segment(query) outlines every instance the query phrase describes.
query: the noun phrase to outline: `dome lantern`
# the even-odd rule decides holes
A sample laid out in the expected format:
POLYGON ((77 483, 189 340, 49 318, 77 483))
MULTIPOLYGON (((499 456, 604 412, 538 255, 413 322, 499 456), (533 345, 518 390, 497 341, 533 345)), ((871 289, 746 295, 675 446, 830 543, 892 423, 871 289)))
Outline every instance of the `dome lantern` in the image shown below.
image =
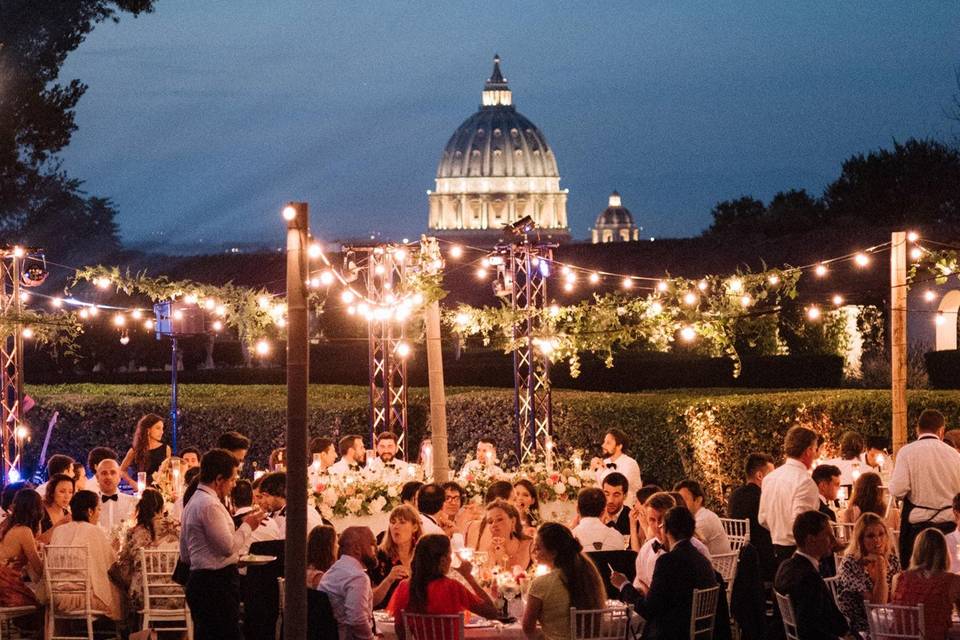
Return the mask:
POLYGON ((500 59, 499 55, 494 55, 494 67, 490 77, 486 80, 484 89, 482 93, 482 106, 486 107, 495 106, 508 106, 512 105, 512 93, 509 88, 507 81, 502 74, 500 67, 500 59))

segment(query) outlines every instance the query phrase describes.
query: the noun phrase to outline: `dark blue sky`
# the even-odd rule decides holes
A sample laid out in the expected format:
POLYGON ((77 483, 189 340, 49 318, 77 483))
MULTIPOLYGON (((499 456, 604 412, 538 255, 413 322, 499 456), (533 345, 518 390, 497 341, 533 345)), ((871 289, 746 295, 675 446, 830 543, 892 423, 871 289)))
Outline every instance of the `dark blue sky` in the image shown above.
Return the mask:
POLYGON ((101 25, 65 64, 64 78, 78 77, 91 85, 78 110, 79 129, 64 156, 69 173, 86 181, 89 192, 114 198, 125 241, 213 242, 280 238, 279 204, 292 198, 310 201, 314 231, 327 239, 371 233, 415 236, 427 226, 427 199, 441 150, 453 130, 477 108, 494 52, 499 52, 519 110, 542 128, 558 158, 573 236, 582 238, 615 187, 650 236, 694 235, 707 225, 714 202, 747 193, 766 199, 781 189, 801 186, 819 194, 849 155, 913 136, 951 139, 960 129, 943 115, 955 90, 954 67, 960 63, 960 4, 951 2, 560 2, 318 2, 299 0, 158 0, 155 14, 101 25))

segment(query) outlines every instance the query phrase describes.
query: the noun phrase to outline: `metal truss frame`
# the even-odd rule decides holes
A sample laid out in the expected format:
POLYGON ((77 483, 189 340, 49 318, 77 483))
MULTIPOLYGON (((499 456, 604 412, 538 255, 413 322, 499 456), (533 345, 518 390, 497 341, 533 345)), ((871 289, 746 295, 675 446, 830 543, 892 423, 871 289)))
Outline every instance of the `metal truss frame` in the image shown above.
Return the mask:
MULTIPOLYGON (((11 479, 11 469, 20 474, 22 462, 22 437, 21 433, 23 397, 23 340, 21 323, 17 322, 13 324, 5 324, 0 337, 0 409, 2 448, 3 485, 11 479)), ((21 274, 24 258, 23 250, 0 249, 0 313, 6 318, 20 318, 22 313, 21 286, 21 274)))

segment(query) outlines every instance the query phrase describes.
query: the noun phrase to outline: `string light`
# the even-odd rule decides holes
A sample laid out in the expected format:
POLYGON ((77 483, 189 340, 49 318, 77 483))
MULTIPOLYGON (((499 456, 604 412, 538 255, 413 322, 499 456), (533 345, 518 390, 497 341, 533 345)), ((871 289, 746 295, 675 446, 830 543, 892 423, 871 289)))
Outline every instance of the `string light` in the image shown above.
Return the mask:
POLYGON ((740 298, 740 302, 743 307, 749 307, 753 302, 752 298, 749 294, 745 294, 740 298))
POLYGON ((659 301, 654 301, 649 308, 650 312, 654 315, 659 315, 663 310, 663 306, 659 301))
POLYGON ((928 302, 932 302, 936 300, 936 295, 934 291, 928 289, 924 293, 924 300, 928 302))
POLYGON ((737 294, 741 292, 743 288, 743 282, 738 278, 733 278, 728 283, 728 287, 731 293, 737 294))
POLYGON ((918 233, 914 231, 910 231, 907 235, 907 239, 909 242, 914 243, 919 239, 919 237, 918 233))
POLYGON ((451 258, 457 259, 461 258, 463 254, 463 248, 459 245, 453 245, 450 249, 449 254, 451 258))
POLYGON ((126 325, 126 319, 124 315, 120 314, 116 314, 113 318, 113 324, 118 327, 122 327, 126 325))
POLYGON ((771 274, 768 278, 768 282, 772 285, 777 285, 780 281, 780 277, 776 274, 771 274))
POLYGON ((24 327, 22 330, 21 334, 23 338, 28 339, 32 338, 34 336, 34 332, 32 328, 30 327, 24 327))
POLYGON ((220 332, 223 328, 223 324, 220 320, 216 320, 212 323, 212 327, 215 332, 220 332))
POLYGON ((600 280, 600 276, 598 273, 594 272, 590 274, 589 278, 589 282, 592 284, 597 284, 600 280))
POLYGON ((226 307, 223 305, 219 305, 215 308, 215 312, 218 316, 222 316, 221 317, 226 315, 226 307))
POLYGON ((839 307, 843 305, 844 299, 841 295, 837 294, 836 294, 832 297, 832 301, 834 305, 839 307))
POLYGON ((95 286, 101 289, 105 289, 109 287, 111 282, 109 278, 102 277, 94 280, 95 286))
MULTIPOLYGON (((628 277, 625 277, 622 282, 622 285, 624 289, 631 289, 633 286, 633 282, 632 278, 628 277)), ((663 284, 665 283, 660 283, 663 284)))
POLYGON ((702 292, 706 291, 708 287, 708 282, 705 280, 700 280, 697 285, 698 289, 702 292))
POLYGON ((663 281, 659 281, 657 285, 657 290, 661 292, 665 292, 668 290, 668 286, 667 282, 663 281))
POLYGON ((282 210, 282 214, 283 218, 287 221, 293 221, 296 217, 296 209, 292 206, 288 205, 282 210))
POLYGON ((89 316, 89 312, 87 308, 84 308, 79 311, 79 317, 82 319, 87 319, 89 316))
POLYGON ((255 346, 255 350, 258 355, 263 356, 269 354, 270 350, 270 346, 269 342, 265 339, 261 339, 256 342, 255 346))
POLYGON ((488 275, 488 272, 486 268, 482 267, 481 267, 476 270, 476 277, 479 279, 486 279, 488 275))
POLYGON ((680 335, 683 340, 688 342, 693 341, 696 337, 696 333, 695 329, 691 326, 687 325, 682 328, 680 332, 680 335))
POLYGON ((862 252, 858 252, 854 257, 854 261, 858 267, 865 267, 870 264, 870 259, 868 255, 862 252))
POLYGON ((823 277, 827 274, 828 270, 825 264, 821 263, 818 263, 814 270, 815 275, 819 277, 823 277))
POLYGON ((938 312, 935 317, 935 323, 938 327, 939 326, 943 325, 945 322, 945 318, 943 312, 938 312))
POLYGON ((13 256, 17 258, 21 258, 25 256, 25 251, 23 247, 19 246, 15 246, 13 249, 13 256))
POLYGON ((565 292, 572 292, 574 289, 574 285, 572 282, 568 281, 564 283, 563 287, 565 292))
POLYGON ((355 295, 351 290, 347 289, 341 293, 341 301, 346 304, 350 304, 354 299, 355 295))
POLYGON ((411 348, 409 344, 405 342, 399 342, 396 347, 396 352, 397 356, 401 358, 405 358, 409 356, 411 351, 411 348))
POLYGON ((142 311, 139 309, 134 309, 131 313, 131 317, 136 320, 138 320, 142 318, 142 311))
POLYGON ((308 248, 308 255, 311 259, 315 259, 320 257, 322 251, 319 245, 315 243, 311 243, 308 248))
POLYGON ((206 298, 204 302, 204 307, 208 310, 213 310, 216 306, 216 301, 212 298, 206 298))
POLYGON ((326 270, 321 273, 320 278, 320 283, 326 286, 332 284, 335 278, 334 274, 330 270, 326 270))
POLYGON ((455 319, 456 324, 464 328, 470 321, 470 315, 464 312, 460 312, 456 314, 455 319))
POLYGON ((915 247, 911 249, 910 254, 911 259, 916 260, 921 260, 923 253, 923 249, 919 247, 915 247))
POLYGON ((807 316, 809 320, 815 321, 820 319, 821 315, 821 311, 819 307, 815 305, 811 305, 807 310, 807 316))
POLYGON ((184 298, 184 302, 187 304, 196 304, 198 301, 198 296, 193 293, 189 293, 184 298))
POLYGON ((89 313, 91 317, 95 317, 98 315, 99 311, 98 307, 95 305, 93 305, 89 307, 89 313))
POLYGON ((152 330, 154 327, 154 320, 150 319, 146 319, 148 320, 145 320, 144 325, 147 330, 152 330))
POLYGON ((696 304, 698 299, 697 295, 692 292, 688 292, 684 295, 683 300, 684 304, 689 305, 687 306, 692 306, 696 304))
POLYGON ((267 309, 270 305, 270 301, 268 297, 264 295, 262 295, 257 298, 257 302, 258 306, 262 309, 267 309))

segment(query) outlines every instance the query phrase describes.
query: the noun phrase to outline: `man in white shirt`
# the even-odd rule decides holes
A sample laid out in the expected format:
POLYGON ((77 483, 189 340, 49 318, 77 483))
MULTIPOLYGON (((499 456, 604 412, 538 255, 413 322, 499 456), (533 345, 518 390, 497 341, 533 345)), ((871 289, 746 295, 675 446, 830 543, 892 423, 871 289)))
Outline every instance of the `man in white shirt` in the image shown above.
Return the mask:
POLYGON ((600 517, 606 507, 606 497, 601 489, 593 487, 583 489, 579 492, 577 502, 577 510, 580 522, 573 528, 572 533, 586 551, 611 551, 624 549, 624 540, 623 535, 600 520, 600 517))
POLYGON ((417 508, 420 514, 422 531, 421 535, 436 534, 449 536, 453 531, 453 525, 442 513, 445 500, 445 492, 442 485, 431 483, 422 486, 417 494, 417 508), (443 529, 446 524, 448 530, 443 529))
POLYGON ((476 458, 465 463, 458 475, 459 480, 464 481, 480 476, 498 477, 502 476, 504 472, 496 463, 498 462, 496 446, 493 440, 482 436, 478 441, 476 451, 476 458))
MULTIPOLYGON (((260 504, 271 513, 271 520, 275 523, 277 534, 277 539, 285 539, 286 513, 286 472, 271 472, 263 477, 259 486, 261 497, 260 504)), ((308 538, 314 528, 323 524, 322 518, 315 508, 307 504, 306 529, 308 538)))
POLYGON ((110 537, 111 531, 130 518, 135 510, 137 499, 133 496, 119 492, 120 472, 120 466, 116 459, 105 459, 99 462, 95 476, 97 483, 96 491, 101 499, 102 507, 98 525, 110 537))
POLYGON ((323 575, 316 589, 328 595, 331 607, 338 624, 339 640, 370 640, 374 638, 372 619, 373 604, 373 592, 367 570, 377 565, 376 540, 371 530, 367 527, 359 527, 353 526, 344 530, 339 539, 340 557, 323 575))
POLYGON ((713 512, 704 506, 705 495, 699 483, 692 480, 684 480, 674 485, 674 490, 682 496, 686 506, 694 516, 695 520, 697 537, 705 543, 712 556, 730 553, 732 549, 727 534, 719 517, 713 512))
POLYGON ((359 472, 362 468, 362 462, 365 456, 365 449, 362 437, 357 435, 348 435, 341 438, 338 444, 338 447, 341 457, 335 464, 331 465, 328 472, 332 475, 342 475, 351 472, 359 472))
POLYGON ((818 489, 808 472, 817 455, 818 437, 815 431, 797 424, 788 430, 784 440, 785 463, 763 478, 758 517, 759 523, 770 531, 777 566, 792 555, 796 547, 792 531, 794 521, 798 515, 810 510, 817 511, 820 505, 818 489))
POLYGON ((953 497, 960 492, 960 452, 942 441, 945 428, 945 417, 938 411, 928 409, 921 412, 916 429, 917 440, 901 448, 897 454, 889 489, 892 495, 903 500, 899 541, 901 557, 909 558, 912 552, 914 538, 923 528, 934 527, 946 534, 955 529, 951 508, 953 497))
POLYGON ((195 640, 206 640, 243 637, 239 628, 240 610, 240 594, 237 564, 240 550, 247 544, 254 531, 265 517, 265 513, 257 509, 246 516, 239 528, 235 528, 231 516, 223 502, 230 494, 237 480, 238 464, 236 458, 227 450, 213 449, 202 457, 198 489, 183 509, 180 544, 180 559, 191 567, 186 589, 186 596, 193 622, 195 640))
POLYGON ((389 471, 398 472, 400 468, 401 461, 396 461, 396 455, 398 451, 397 435, 389 431, 385 431, 377 436, 376 445, 376 456, 370 459, 367 464, 367 468, 378 473, 382 473, 385 469, 389 471))
POLYGON ((629 483, 629 488, 626 495, 626 503, 631 506, 634 501, 636 492, 641 486, 641 474, 638 462, 623 452, 629 444, 628 436, 622 430, 614 428, 607 431, 602 444, 602 451, 605 456, 603 460, 594 457, 591 461, 591 467, 596 473, 597 486, 602 486, 603 480, 607 474, 615 471, 620 473, 626 477, 629 483))

